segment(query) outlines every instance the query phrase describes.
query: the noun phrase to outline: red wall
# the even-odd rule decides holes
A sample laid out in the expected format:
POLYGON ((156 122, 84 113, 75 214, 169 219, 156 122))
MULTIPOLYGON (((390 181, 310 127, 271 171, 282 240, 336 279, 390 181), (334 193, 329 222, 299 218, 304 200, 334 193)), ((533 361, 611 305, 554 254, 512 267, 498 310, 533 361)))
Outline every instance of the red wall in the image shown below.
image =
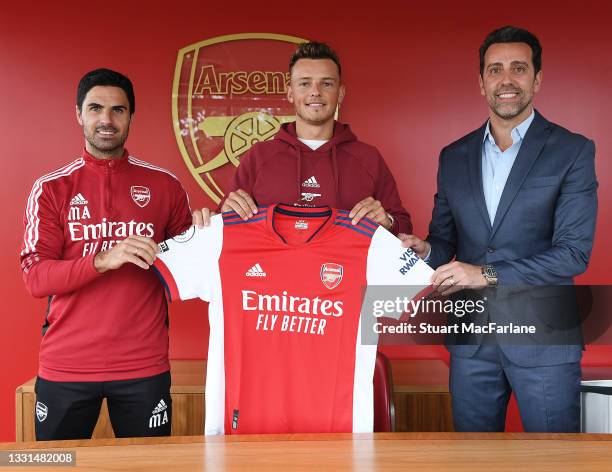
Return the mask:
MULTIPOLYGON (((3 183, 0 187, 0 209, 5 222, 0 250, 3 329, 0 333, 0 441, 14 440, 14 388, 35 374, 45 301, 31 299, 21 283, 18 258, 24 204, 34 179, 72 160, 82 149, 82 134, 74 119, 75 84, 84 72, 104 65, 127 73, 135 84, 138 109, 128 144, 130 151, 139 157, 173 170, 184 183, 195 207, 210 204, 184 166, 174 138, 171 120, 171 87, 177 51, 184 46, 219 35, 246 32, 271 32, 324 40, 336 48, 342 59, 347 96, 340 114, 362 140, 378 146, 396 176, 405 206, 412 212, 417 233, 424 236, 431 211, 438 152, 442 146, 482 124, 488 113, 477 86, 478 61, 477 49, 484 36, 494 28, 511 22, 536 32, 544 46, 544 86, 536 98, 536 107, 548 118, 594 139, 598 149, 597 168, 600 184, 600 210, 596 243, 589 272, 580 280, 591 283, 608 283, 612 257, 605 247, 605 236, 612 231, 610 200, 612 170, 608 159, 612 146, 609 115, 612 102, 612 47, 606 2, 553 3, 516 0, 510 4, 478 1, 458 2, 376 2, 377 10, 356 6, 354 2, 299 3, 283 2, 172 2, 134 1, 102 3, 74 2, 15 2, 0 13, 0 74, 3 183)), ((203 358, 206 352, 207 322, 197 301, 171 308, 171 355, 175 358, 203 358)), ((389 351, 395 356, 437 356, 444 351, 395 349, 389 351)), ((601 362, 609 358, 609 350, 601 348, 588 351, 587 361, 601 362)))

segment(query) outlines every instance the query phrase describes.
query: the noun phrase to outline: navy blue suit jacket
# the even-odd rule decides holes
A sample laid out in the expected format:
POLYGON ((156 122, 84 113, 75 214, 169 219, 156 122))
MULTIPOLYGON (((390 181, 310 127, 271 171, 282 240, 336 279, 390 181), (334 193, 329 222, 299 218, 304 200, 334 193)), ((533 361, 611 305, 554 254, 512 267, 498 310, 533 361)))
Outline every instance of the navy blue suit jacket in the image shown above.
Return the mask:
MULTIPOLYGON (((434 207, 427 240, 432 244, 430 264, 435 268, 452 260, 478 265, 491 264, 497 269, 499 286, 567 285, 573 283, 573 277, 586 271, 593 243, 597 209, 597 184, 594 165, 595 146, 592 141, 548 121, 538 111, 526 134, 503 191, 494 222, 490 222, 485 202, 482 181, 482 148, 486 124, 443 149, 440 156, 434 207)), ((547 346, 545 342, 541 345, 501 347, 511 361, 525 366, 552 365, 580 360, 581 345, 547 346)), ((476 352, 478 345, 448 346, 453 354, 469 357, 476 352)), ((490 309, 487 317, 494 322, 494 310, 490 309)))

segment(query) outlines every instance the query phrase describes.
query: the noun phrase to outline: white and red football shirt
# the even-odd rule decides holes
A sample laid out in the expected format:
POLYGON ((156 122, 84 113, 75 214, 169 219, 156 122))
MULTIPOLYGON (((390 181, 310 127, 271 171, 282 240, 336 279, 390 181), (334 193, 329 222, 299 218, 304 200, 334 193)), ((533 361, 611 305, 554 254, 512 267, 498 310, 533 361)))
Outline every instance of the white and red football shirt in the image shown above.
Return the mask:
POLYGON ((373 399, 372 384, 377 345, 362 344, 359 317, 365 285, 428 285, 432 271, 421 259, 406 269, 406 249, 396 237, 370 220, 365 219, 353 226, 347 212, 326 207, 308 208, 277 205, 259 208, 258 214, 246 222, 233 212, 213 217, 211 225, 200 230, 193 227, 182 235, 161 244, 162 252, 154 263, 164 281, 170 298, 184 300, 198 297, 209 302, 210 337, 207 369, 205 434, 324 432, 371 432, 373 428, 373 399))

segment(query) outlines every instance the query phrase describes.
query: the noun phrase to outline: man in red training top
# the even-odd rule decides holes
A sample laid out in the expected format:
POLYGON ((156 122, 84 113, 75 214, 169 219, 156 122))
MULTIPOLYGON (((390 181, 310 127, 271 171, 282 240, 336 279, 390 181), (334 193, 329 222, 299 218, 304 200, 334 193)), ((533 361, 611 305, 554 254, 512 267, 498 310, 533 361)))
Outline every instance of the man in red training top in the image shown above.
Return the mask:
POLYGON ((102 399, 106 397, 111 422, 116 437, 169 435, 171 430, 171 404, 168 353, 167 308, 162 287, 156 276, 148 269, 155 257, 158 242, 184 231, 192 221, 186 193, 174 175, 165 170, 135 158, 124 148, 135 108, 133 84, 122 74, 106 69, 88 72, 78 83, 76 117, 84 132, 85 148, 81 156, 69 164, 40 178, 34 183, 25 212, 21 266, 27 290, 35 297, 48 297, 49 305, 43 330, 36 387, 35 427, 37 440, 90 438, 99 415, 102 399))
MULTIPOLYGON (((327 44, 316 42, 302 43, 291 57, 289 65, 291 80, 288 90, 288 100, 295 106, 296 122, 283 124, 273 140, 256 143, 243 157, 229 187, 229 194, 220 207, 222 211, 235 211, 245 220, 257 213, 257 205, 287 203, 299 206, 329 206, 350 211, 353 224, 357 224, 364 216, 370 218, 395 234, 412 228, 410 217, 402 205, 393 176, 376 148, 359 141, 347 125, 334 121, 335 112, 345 95, 345 89, 341 82, 341 66, 336 54, 327 44)), ((203 220, 207 225, 209 213, 203 209, 203 220)))

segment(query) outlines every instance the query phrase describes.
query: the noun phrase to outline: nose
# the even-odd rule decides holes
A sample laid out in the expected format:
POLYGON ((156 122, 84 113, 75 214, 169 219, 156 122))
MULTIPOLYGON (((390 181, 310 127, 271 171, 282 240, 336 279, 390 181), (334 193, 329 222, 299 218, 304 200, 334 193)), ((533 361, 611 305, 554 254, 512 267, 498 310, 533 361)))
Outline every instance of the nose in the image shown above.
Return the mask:
POLYGON ((310 96, 319 96, 321 95, 320 90, 320 86, 318 83, 314 82, 311 87, 309 93, 310 96))
POLYGON ((101 123, 106 124, 111 123, 112 121, 112 110, 110 109, 105 109, 100 113, 99 117, 101 123))
POLYGON ((510 85, 514 83, 512 76, 512 74, 510 70, 504 70, 503 75, 501 79, 501 81, 503 85, 510 85))

